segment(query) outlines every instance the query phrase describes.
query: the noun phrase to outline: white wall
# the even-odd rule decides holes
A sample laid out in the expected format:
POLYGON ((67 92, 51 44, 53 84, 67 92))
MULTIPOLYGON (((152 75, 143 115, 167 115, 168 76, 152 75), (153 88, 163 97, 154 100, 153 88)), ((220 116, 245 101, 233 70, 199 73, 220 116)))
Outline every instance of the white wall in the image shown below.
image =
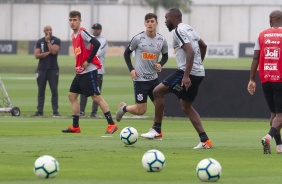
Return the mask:
MULTIPOLYGON (((0 16, 2 20, 2 26, 6 29, 0 29, 0 40, 36 40, 43 36, 43 27, 50 24, 53 28, 53 34, 65 41, 70 40, 71 30, 68 25, 68 13, 72 10, 79 10, 82 14, 82 25, 90 30, 93 23, 98 22, 102 24, 103 28, 103 35, 110 41, 129 41, 136 34, 144 30, 144 17, 146 13, 153 12, 152 8, 144 6, 126 5, 96 5, 92 7, 91 5, 80 5, 22 4, 1 4, 0 9, 0 16)), ((268 0, 270 5, 263 4, 259 3, 255 4, 255 2, 263 2, 252 0, 239 0, 235 1, 230 5, 231 1, 219 0, 214 1, 204 0, 197 0, 190 9, 193 11, 189 14, 183 14, 183 22, 190 24, 206 42, 254 42, 259 32, 269 27, 268 18, 271 11, 282 8, 281 1, 279 1, 281 5, 275 4, 279 0, 268 0)), ((161 8, 157 12, 159 22, 158 31, 167 38, 168 41, 171 42, 171 35, 168 31, 164 23, 166 10, 161 8)))

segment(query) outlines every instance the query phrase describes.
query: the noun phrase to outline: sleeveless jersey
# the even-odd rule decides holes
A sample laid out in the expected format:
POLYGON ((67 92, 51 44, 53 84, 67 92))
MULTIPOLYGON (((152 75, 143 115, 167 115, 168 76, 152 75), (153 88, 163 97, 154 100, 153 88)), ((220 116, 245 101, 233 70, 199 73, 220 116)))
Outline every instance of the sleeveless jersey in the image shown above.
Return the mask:
POLYGON ((97 56, 94 56, 91 63, 90 62, 86 70, 82 67, 83 62, 85 62, 89 56, 93 47, 93 46, 90 42, 93 36, 85 30, 82 26, 76 34, 73 33, 72 36, 71 34, 73 47, 74 49, 74 53, 76 60, 76 67, 75 65, 76 73, 79 74, 86 73, 98 69, 96 68, 100 69, 101 68, 101 64, 97 56))
POLYGON ((182 48, 181 48, 185 43, 189 43, 191 44, 195 54, 194 56, 194 60, 191 72, 190 74, 192 75, 199 76, 205 76, 205 72, 202 60, 198 42, 200 38, 193 28, 187 24, 181 23, 172 31, 173 35, 173 48, 175 49, 176 59, 177 64, 179 69, 184 71, 186 68, 186 54, 182 48))
POLYGON ((147 36, 145 31, 142 32, 134 36, 129 44, 129 48, 131 51, 135 51, 135 58, 134 69, 136 70, 137 74, 137 79, 134 81, 148 81, 153 80, 158 78, 157 71, 154 67, 154 64, 158 63, 158 59, 160 54, 164 54, 168 53, 168 47, 166 39, 160 34, 158 32, 154 38, 151 38, 147 36))
POLYGON ((271 28, 267 29, 260 33, 257 41, 255 45, 255 50, 260 50, 259 63, 259 73, 260 79, 262 83, 267 82, 282 82, 282 60, 281 56, 282 42, 282 28, 280 27, 278 28, 271 28))

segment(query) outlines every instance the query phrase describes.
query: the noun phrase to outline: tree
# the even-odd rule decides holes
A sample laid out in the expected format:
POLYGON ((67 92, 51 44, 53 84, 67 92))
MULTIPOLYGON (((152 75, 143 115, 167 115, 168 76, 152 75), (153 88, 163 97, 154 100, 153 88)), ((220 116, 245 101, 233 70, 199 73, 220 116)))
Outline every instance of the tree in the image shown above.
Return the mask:
POLYGON ((154 12, 155 14, 157 10, 160 6, 165 8, 166 9, 172 8, 173 7, 181 9, 184 13, 187 13, 191 11, 190 8, 191 3, 192 5, 192 0, 145 0, 149 6, 150 6, 154 8, 154 12))

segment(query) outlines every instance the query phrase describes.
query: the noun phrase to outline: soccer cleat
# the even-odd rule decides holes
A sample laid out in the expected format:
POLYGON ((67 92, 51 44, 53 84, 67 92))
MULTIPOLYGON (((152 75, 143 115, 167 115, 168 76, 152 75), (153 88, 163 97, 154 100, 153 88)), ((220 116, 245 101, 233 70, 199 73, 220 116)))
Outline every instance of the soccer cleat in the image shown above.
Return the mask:
POLYGON ((270 140, 269 136, 266 136, 262 138, 261 141, 261 142, 263 146, 263 153, 266 154, 271 154, 270 145, 270 140))
POLYGON ((156 132, 156 130, 152 128, 149 130, 149 132, 142 134, 141 133, 141 137, 148 139, 153 139, 162 140, 162 133, 160 133, 156 132))
POLYGON ((43 113, 37 112, 32 116, 35 117, 43 117, 43 113))
POLYGON ((121 122, 120 121, 125 113, 123 110, 123 109, 126 105, 126 103, 125 102, 121 102, 119 105, 118 111, 116 113, 116 118, 117 122, 121 122))
POLYGON ((84 111, 80 111, 80 116, 83 117, 85 116, 85 112, 84 111))
POLYGON ((95 118, 97 117, 97 114, 95 113, 91 113, 90 117, 95 118))
POLYGON ((276 151, 278 154, 282 154, 282 143, 281 145, 277 145, 276 147, 276 151))
POLYGON ((210 149, 212 146, 212 141, 210 140, 205 141, 207 142, 201 142, 195 147, 192 149, 210 149))
POLYGON ((58 113, 60 112, 55 112, 54 114, 53 112, 53 117, 59 117, 62 116, 58 113))
POLYGON ((114 125, 108 124, 108 125, 107 129, 105 133, 106 134, 112 134, 118 130, 118 127, 116 123, 112 124, 114 125))
POLYGON ((72 126, 70 126, 66 129, 62 130, 63 133, 80 133, 80 127, 75 128, 72 126))

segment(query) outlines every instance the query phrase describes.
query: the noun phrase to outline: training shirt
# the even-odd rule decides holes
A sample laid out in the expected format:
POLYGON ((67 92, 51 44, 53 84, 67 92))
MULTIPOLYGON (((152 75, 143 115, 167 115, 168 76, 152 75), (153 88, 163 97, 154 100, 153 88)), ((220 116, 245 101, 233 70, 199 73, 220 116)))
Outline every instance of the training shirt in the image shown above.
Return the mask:
POLYGON ((101 68, 101 64, 98 57, 96 55, 92 60, 92 62, 88 64, 88 66, 85 71, 84 68, 82 66, 83 62, 85 62, 88 58, 92 50, 93 46, 90 42, 90 41, 94 36, 87 32, 85 28, 81 27, 77 33, 76 34, 74 33, 71 35, 72 39, 73 46, 74 50, 74 54, 76 59, 76 67, 75 65, 76 72, 77 74, 81 74, 85 73, 101 68))
POLYGON ((177 64, 179 69, 184 71, 186 68, 186 55, 185 51, 181 48, 185 43, 189 43, 191 44, 195 54, 194 56, 194 60, 191 72, 190 74, 192 75, 199 76, 205 76, 205 72, 202 59, 201 60, 201 55, 199 46, 198 42, 200 39, 199 35, 198 35, 192 27, 187 24, 181 23, 179 23, 176 28, 172 31, 173 35, 173 48, 175 49, 176 59, 177 64))
POLYGON ((94 37, 100 42, 101 46, 100 46, 98 51, 96 55, 97 55, 102 65, 102 68, 98 70, 98 74, 104 74, 105 72, 105 56, 108 46, 107 40, 106 40, 103 36, 99 35, 94 37))
POLYGON ((168 53, 168 45, 166 40, 161 34, 157 33, 155 37, 151 38, 147 36, 145 31, 142 32, 134 36, 129 44, 129 48, 131 51, 135 51, 135 58, 134 69, 136 70, 137 74, 137 79, 134 81, 148 81, 153 80, 158 78, 157 71, 154 67, 154 64, 158 63, 158 59, 160 54, 164 54, 168 53))
POLYGON ((282 43, 282 28, 280 27, 278 28, 270 28, 265 30, 260 33, 257 40, 256 39, 254 50, 260 50, 259 63, 259 76, 262 83, 267 82, 282 82, 282 59, 281 55, 282 43))
MULTIPOLYGON (((43 58, 40 58, 38 64, 37 71, 54 70, 59 70, 57 59, 58 57, 58 53, 54 55, 53 54, 49 54, 49 55, 43 58)), ((36 44, 35 47, 36 49, 40 49, 41 54, 42 53, 47 52, 49 51, 47 43, 45 39, 45 37, 44 37, 40 39, 39 39, 36 44)), ((61 42, 62 41, 58 38, 54 36, 52 36, 50 40, 50 43, 53 45, 58 45, 60 48, 61 42)))

